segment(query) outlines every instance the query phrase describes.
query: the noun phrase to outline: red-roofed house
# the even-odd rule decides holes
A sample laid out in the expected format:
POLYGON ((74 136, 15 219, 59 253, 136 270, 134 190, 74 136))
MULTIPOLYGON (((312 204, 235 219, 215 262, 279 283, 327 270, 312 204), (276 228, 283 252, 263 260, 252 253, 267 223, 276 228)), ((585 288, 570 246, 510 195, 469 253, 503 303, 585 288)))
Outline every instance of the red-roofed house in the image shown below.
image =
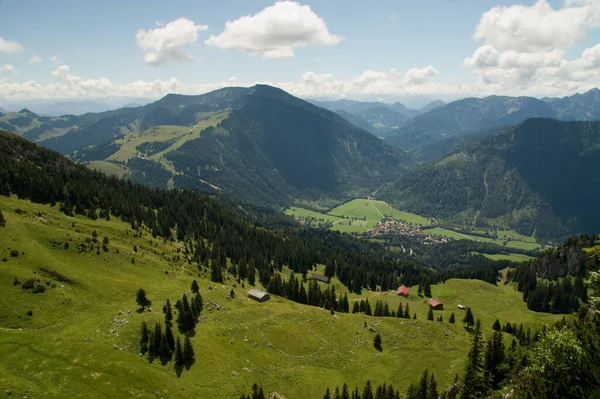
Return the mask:
POLYGON ((397 295, 403 296, 404 297, 408 297, 409 293, 409 289, 405 286, 403 285, 397 289, 397 295))
POLYGON ((431 298, 430 300, 429 298, 429 306, 435 310, 443 310, 443 303, 437 299, 431 298))

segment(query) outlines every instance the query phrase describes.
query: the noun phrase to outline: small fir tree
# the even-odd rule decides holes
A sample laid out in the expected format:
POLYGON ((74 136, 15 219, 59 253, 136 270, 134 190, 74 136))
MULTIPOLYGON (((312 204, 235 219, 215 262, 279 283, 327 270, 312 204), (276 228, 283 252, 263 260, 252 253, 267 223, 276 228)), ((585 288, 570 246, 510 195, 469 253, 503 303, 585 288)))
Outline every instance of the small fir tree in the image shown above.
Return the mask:
POLYGON ((192 284, 191 285, 191 290, 194 294, 195 293, 199 292, 199 286, 196 280, 193 280, 192 284))
POLYGON ((463 323, 468 324, 466 325, 470 327, 474 326, 475 322, 474 316, 472 312, 470 307, 468 308, 467 308, 465 316, 463 319, 463 323))
POLYGON ((432 321, 434 320, 434 317, 433 310, 430 306, 428 313, 428 315, 427 320, 432 321))
POLYGON ((147 298, 145 290, 143 288, 139 288, 137 292, 136 297, 136 303, 143 308, 141 309, 144 310, 146 306, 151 306, 151 301, 147 298))
POLYGON ((183 351, 183 356, 185 367, 188 369, 194 364, 195 360, 195 355, 189 336, 186 335, 184 340, 183 351))
POLYGON ((373 343, 373 344, 376 350, 377 349, 378 351, 382 351, 382 339, 379 333, 378 332, 374 338, 373 343))
POLYGON ((145 321, 142 322, 141 333, 141 337, 139 342, 140 344, 140 350, 143 356, 148 350, 149 333, 147 325, 145 321))
POLYGON ((449 319, 449 323, 454 324, 455 324, 455 317, 454 313, 452 313, 449 319))

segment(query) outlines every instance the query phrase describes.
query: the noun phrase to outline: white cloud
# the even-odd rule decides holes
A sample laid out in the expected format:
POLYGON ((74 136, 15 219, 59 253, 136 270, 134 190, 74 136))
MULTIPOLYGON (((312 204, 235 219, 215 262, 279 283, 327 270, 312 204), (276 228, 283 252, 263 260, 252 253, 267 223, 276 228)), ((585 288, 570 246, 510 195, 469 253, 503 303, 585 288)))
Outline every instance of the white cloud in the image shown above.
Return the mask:
POLYGON ((3 37, 0 37, 0 53, 4 53, 11 54, 19 52, 21 52, 23 49, 22 45, 18 43, 18 42, 5 40, 3 37))
POLYGON ((14 73, 16 72, 16 68, 11 64, 5 64, 0 66, 0 72, 9 73, 14 73))
POLYGON ((180 18, 170 22, 163 26, 161 22, 157 22, 158 28, 145 30, 141 28, 136 35, 136 41, 139 47, 143 49, 144 53, 144 60, 148 63, 154 65, 159 65, 171 60, 193 60, 193 56, 183 50, 183 46, 195 43, 197 40, 199 31, 204 31, 208 29, 208 25, 198 25, 193 21, 186 18, 180 18))
POLYGON ((63 63, 56 55, 54 57, 53 55, 50 59, 51 62, 57 65, 62 65, 63 63))
POLYGON ((31 64, 38 64, 43 62, 43 58, 40 57, 36 54, 34 54, 30 57, 29 62, 31 64))
POLYGON ((568 50, 586 39, 589 31, 600 27, 600 3, 596 0, 566 0, 562 8, 554 9, 544 0, 539 0, 532 6, 518 5, 493 8, 483 14, 475 30, 474 38, 484 43, 469 57, 465 58, 464 65, 476 73, 480 84, 497 86, 500 91, 537 92, 561 92, 579 90, 579 88, 596 86, 600 77, 600 45, 585 50, 579 58, 568 59, 566 55, 568 50))
POLYGON ((280 1, 254 15, 243 16, 234 21, 227 21, 223 32, 217 36, 212 35, 206 40, 205 44, 223 49, 241 51, 253 55, 261 55, 265 58, 271 58, 294 57, 294 48, 312 45, 332 45, 340 42, 342 37, 330 34, 324 20, 315 14, 309 6, 290 1, 280 1))

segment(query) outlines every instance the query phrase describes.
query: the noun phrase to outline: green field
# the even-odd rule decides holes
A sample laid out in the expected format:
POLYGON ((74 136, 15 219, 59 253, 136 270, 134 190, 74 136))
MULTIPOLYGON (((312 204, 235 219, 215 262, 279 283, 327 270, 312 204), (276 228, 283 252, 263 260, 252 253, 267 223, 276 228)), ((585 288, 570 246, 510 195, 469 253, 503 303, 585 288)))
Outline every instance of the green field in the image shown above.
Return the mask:
MULTIPOLYGON (((425 368, 435 373, 438 383, 444 388, 461 370, 471 339, 461 325, 425 321, 427 306, 420 297, 410 296, 411 311, 418 313, 418 321, 347 314, 330 315, 328 311, 298 304, 276 297, 262 304, 247 299, 246 290, 231 280, 222 285, 210 283, 205 269, 199 275, 195 263, 189 264, 179 252, 180 243, 154 239, 147 233, 135 239, 128 223, 65 216, 55 207, 32 204, 12 198, 0 197, 0 205, 8 225, 0 231, 0 268, 0 387, 14 396, 62 398, 67 397, 216 397, 238 397, 256 382, 268 392, 278 392, 286 398, 322 397, 325 388, 349 382, 351 386, 363 384, 368 378, 375 384, 390 382, 405 392, 409 384, 417 381, 425 368), (196 356, 196 364, 177 379, 172 365, 149 364, 138 355, 139 328, 142 320, 152 323, 162 319, 161 306, 168 297, 173 302, 189 289, 193 277, 199 280, 205 308, 192 340, 196 356), (99 238, 109 237, 108 252, 79 252, 77 248, 91 238, 95 229, 99 238), (138 287, 144 287, 153 303, 153 312, 139 314, 135 312, 135 293, 138 287), (16 276, 21 282, 32 277, 47 289, 38 295, 13 284, 16 276), (372 341, 376 331, 382 335, 384 351, 373 350, 372 341), (60 282, 48 272, 59 272, 70 281, 60 282), (399 359, 410 355, 410 368, 399 359), (226 299, 231 289, 235 291, 235 299, 226 299), (10 250, 18 250, 19 256, 11 257, 10 250)), ((452 309, 458 301, 470 305, 488 328, 496 317, 533 325, 560 317, 530 312, 511 286, 495 287, 479 281, 450 280, 431 289, 452 309)), ((394 307, 400 299, 396 296, 365 291, 362 297, 369 297, 374 307, 376 297, 385 298, 394 307)), ((340 293, 346 289, 334 280, 340 293)))
POLYGON ((534 250, 540 248, 540 245, 536 243, 519 241, 508 241, 506 245, 509 248, 515 248, 527 250, 534 250))
POLYGON ((385 218, 392 218, 415 224, 428 224, 428 220, 422 216, 394 209, 388 204, 383 201, 362 199, 355 199, 333 209, 326 214, 298 207, 291 207, 285 210, 285 213, 296 218, 305 218, 309 217, 315 219, 312 225, 328 222, 332 222, 332 229, 349 233, 363 233, 377 225, 377 223, 385 218))
POLYGON ((533 257, 521 254, 512 254, 514 253, 506 254, 486 254, 482 253, 481 255, 493 260, 506 260, 516 262, 520 262, 527 261, 535 258, 533 258, 533 257))
POLYGON ((126 177, 129 173, 128 168, 122 165, 113 162, 105 161, 90 161, 87 165, 88 168, 97 170, 104 173, 108 175, 116 175, 121 178, 126 177))

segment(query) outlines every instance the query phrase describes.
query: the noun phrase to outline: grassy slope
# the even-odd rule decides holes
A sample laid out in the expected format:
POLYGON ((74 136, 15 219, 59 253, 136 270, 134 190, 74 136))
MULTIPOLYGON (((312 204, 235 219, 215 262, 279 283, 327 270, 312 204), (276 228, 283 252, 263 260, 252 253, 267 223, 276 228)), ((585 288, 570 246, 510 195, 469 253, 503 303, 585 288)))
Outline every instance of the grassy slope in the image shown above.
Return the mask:
POLYGON ((521 254, 516 254, 510 253, 512 254, 481 254, 488 258, 494 260, 505 260, 517 262, 527 261, 533 259, 533 257, 521 254))
POLYGON ((66 217, 53 208, 0 197, 0 206, 8 222, 0 235, 0 256, 9 260, 0 264, 0 284, 3 293, 0 300, 0 385, 18 395, 45 397, 237 397, 257 381, 269 391, 277 391, 289 398, 320 397, 326 386, 340 385, 345 381, 361 384, 367 379, 377 382, 390 381, 404 390, 428 367, 436 373, 442 385, 450 382, 466 355, 469 337, 459 326, 392 319, 377 319, 360 315, 343 314, 332 316, 324 310, 300 305, 278 298, 262 304, 248 300, 242 287, 234 288, 236 300, 226 299, 231 283, 208 292, 209 281, 204 277, 199 280, 206 308, 193 341, 197 362, 190 370, 177 379, 171 365, 150 364, 137 355, 138 329, 143 318, 150 323, 163 318, 159 310, 167 297, 174 301, 189 288, 195 266, 173 259, 177 246, 155 240, 150 244, 151 237, 133 238, 128 225, 121 222, 66 217), (59 283, 42 294, 35 294, 13 285, 14 278, 40 278, 41 283, 54 281, 40 274, 39 267, 46 267, 75 280, 75 284, 59 283), (75 247, 94 231, 110 239, 109 252, 78 254, 75 247), (128 315, 127 310, 135 310, 134 295, 139 286, 144 286, 154 304, 155 312, 128 315), (374 333, 363 327, 365 321, 383 336, 384 350, 381 354, 371 347, 374 333), (411 353, 411 367, 405 368, 397 359, 411 353), (228 310, 210 310, 210 300, 223 306, 228 310), (10 257, 9 248, 26 253, 16 258, 10 257), (65 250, 62 243, 71 238, 70 248, 65 250), (21 215, 14 212, 17 207, 28 212, 21 215), (35 217, 34 211, 42 211, 43 218, 35 217), (138 245, 139 253, 132 254, 133 245, 138 245), (28 310, 33 310, 33 316, 25 315, 28 310))

